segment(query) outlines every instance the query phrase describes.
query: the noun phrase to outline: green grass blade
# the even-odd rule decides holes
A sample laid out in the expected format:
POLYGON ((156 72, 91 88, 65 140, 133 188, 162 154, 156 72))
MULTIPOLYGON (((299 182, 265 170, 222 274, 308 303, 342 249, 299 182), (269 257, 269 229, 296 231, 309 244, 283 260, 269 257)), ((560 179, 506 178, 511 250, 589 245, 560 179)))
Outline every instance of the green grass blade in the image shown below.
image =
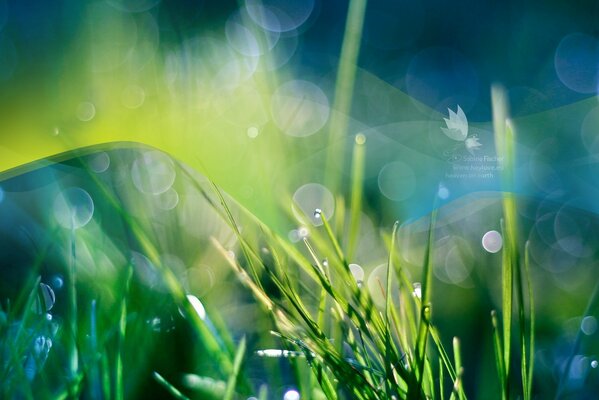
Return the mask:
POLYGON ((392 397, 391 386, 395 386, 390 353, 393 345, 391 337, 391 311, 392 303, 391 299, 392 295, 392 271, 394 271, 393 262, 397 232, 400 223, 397 221, 394 223, 391 240, 391 247, 389 253, 388 259, 386 280, 385 307, 385 367, 386 375, 385 384, 388 399, 392 397))
POLYGON ((333 193, 337 193, 339 184, 338 174, 341 169, 342 156, 340 158, 338 144, 344 140, 348 125, 348 115, 351 109, 354 86, 364 18, 367 0, 350 0, 348 12, 336 80, 333 107, 336 112, 332 113, 329 129, 330 133, 327 160, 325 182, 333 193))
POLYGON ((494 309, 491 313, 491 319, 493 331, 493 341, 496 364, 496 367, 499 379, 502 392, 502 399, 507 400, 508 396, 505 368, 504 365, 504 358, 498 324, 497 315, 496 311, 494 309))
POLYGON ((235 393, 235 389, 237 378, 240 372, 242 363, 245 355, 246 349, 246 340, 245 335, 241 340, 236 354, 234 360, 233 366, 233 370, 229 377, 225 393, 223 400, 233 400, 235 393))
POLYGON ((534 370, 535 339, 535 313, 533 291, 529 268, 530 264, 529 255, 529 243, 527 240, 525 247, 525 255, 524 268, 527 284, 529 304, 530 331, 529 332, 529 352, 528 371, 526 371, 527 377, 527 385, 525 388, 525 398, 532 399, 532 386, 534 370))
POLYGON ((460 400, 464 400, 466 397, 463 388, 462 381, 463 371, 463 367, 461 359, 460 347, 460 343, 458 338, 454 336, 453 342, 454 360, 455 366, 455 370, 458 371, 458 377, 455 381, 454 389, 457 393, 460 400))
POLYGON ((188 400, 190 399, 186 396, 157 372, 153 372, 153 376, 155 380, 169 392, 175 399, 184 400, 188 400))
POLYGON ((362 134, 358 134, 355 138, 353 153, 352 174, 350 209, 350 219, 348 239, 348 245, 346 253, 349 260, 352 260, 356 248, 360 224, 363 194, 365 155, 365 147, 366 137, 362 134))
POLYGON ((115 399, 122 400, 125 398, 123 372, 123 361, 125 350, 125 341, 127 321, 127 296, 133 272, 133 267, 129 266, 126 271, 125 286, 123 293, 123 298, 121 304, 118 335, 118 345, 115 369, 115 399))

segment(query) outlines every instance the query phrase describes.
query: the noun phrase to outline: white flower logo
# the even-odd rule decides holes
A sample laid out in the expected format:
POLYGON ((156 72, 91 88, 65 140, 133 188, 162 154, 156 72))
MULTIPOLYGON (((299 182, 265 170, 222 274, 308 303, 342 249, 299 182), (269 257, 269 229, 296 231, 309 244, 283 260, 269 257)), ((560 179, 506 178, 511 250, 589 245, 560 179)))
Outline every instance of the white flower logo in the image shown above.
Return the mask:
POLYGON ((468 121, 465 114, 459 105, 457 107, 457 113, 448 108, 449 118, 444 118, 447 127, 440 127, 444 134, 453 140, 464 142, 467 151, 472 155, 474 155, 474 151, 479 149, 482 145, 476 135, 472 135, 468 138, 468 121))

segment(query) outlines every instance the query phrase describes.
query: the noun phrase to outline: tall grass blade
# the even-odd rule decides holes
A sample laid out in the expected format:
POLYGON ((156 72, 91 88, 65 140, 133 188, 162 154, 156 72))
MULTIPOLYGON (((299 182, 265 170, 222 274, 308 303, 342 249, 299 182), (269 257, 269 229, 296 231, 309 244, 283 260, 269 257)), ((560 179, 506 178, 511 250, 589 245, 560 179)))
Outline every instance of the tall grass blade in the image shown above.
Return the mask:
POLYGON ((241 340, 236 354, 234 360, 233 366, 233 370, 229 376, 225 393, 223 400, 233 400, 235 393, 235 388, 237 380, 238 375, 239 375, 246 350, 246 340, 245 335, 241 340))
POLYGON ((352 260, 356 248, 360 224, 362 205, 364 176, 365 158, 365 149, 366 137, 362 134, 356 135, 353 153, 351 192, 350 209, 350 220, 348 244, 346 253, 349 260, 352 260))
POLYGON ((339 183, 338 176, 343 159, 339 156, 337 144, 343 141, 348 127, 348 117, 351 107, 359 52, 367 0, 350 0, 349 5, 335 85, 335 93, 333 107, 336 112, 332 114, 329 130, 329 145, 328 149, 325 182, 334 193, 338 192, 339 183))
POLYGON ((531 277, 530 275, 529 244, 527 240, 525 247, 525 255, 524 268, 527 284, 528 293, 530 326, 529 329, 529 350, 528 371, 524 371, 527 375, 527 384, 525 388, 525 399, 532 399, 532 387, 534 371, 535 338, 535 313, 534 300, 531 277))

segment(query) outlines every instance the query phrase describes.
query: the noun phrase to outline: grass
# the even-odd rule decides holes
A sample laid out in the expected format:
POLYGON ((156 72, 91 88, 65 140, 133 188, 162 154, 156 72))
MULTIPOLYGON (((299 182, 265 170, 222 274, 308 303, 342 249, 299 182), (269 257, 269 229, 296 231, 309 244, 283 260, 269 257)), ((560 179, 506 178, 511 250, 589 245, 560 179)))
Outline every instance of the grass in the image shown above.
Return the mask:
MULTIPOLYGON (((338 71, 325 176, 336 196, 336 211, 334 217, 314 209, 322 225, 314 226, 307 215, 300 223, 310 227, 310 234, 296 245, 247 211, 233 212, 231 202, 216 185, 195 185, 214 213, 220 216, 237 240, 242 257, 231 256, 229 246, 215 236, 207 243, 220 257, 220 265, 226 265, 261 309, 267 324, 261 324, 257 339, 236 336, 218 317, 218 310, 201 311, 197 297, 190 297, 171 266, 162 261, 153 232, 157 228, 131 217, 117 194, 98 181, 103 201, 122 219, 131 246, 149 258, 166 290, 165 301, 173 305, 191 334, 182 345, 193 360, 210 360, 210 368, 191 362, 184 378, 166 368, 147 371, 136 365, 137 359, 154 350, 157 341, 149 338, 144 309, 156 299, 140 301, 140 286, 130 259, 120 264, 125 268, 96 284, 114 289, 114 297, 93 291, 90 302, 80 284, 81 247, 101 248, 104 243, 73 230, 55 237, 69 248, 64 261, 69 302, 59 331, 53 333, 44 313, 35 313, 32 305, 45 299, 40 295, 41 267, 47 253, 41 250, 30 280, 14 303, 6 302, 0 311, 1 389, 3 398, 127 398, 136 394, 136 387, 153 380, 173 398, 235 399, 255 395, 260 399, 274 398, 275 388, 253 384, 247 364, 256 358, 275 359, 280 363, 264 372, 275 380, 286 374, 278 369, 287 368, 303 398, 358 399, 467 399, 464 382, 475 372, 464 356, 477 351, 436 326, 434 265, 436 210, 430 215, 423 260, 416 283, 410 274, 396 240, 404 226, 401 220, 385 228, 379 239, 388 250, 384 276, 377 283, 384 305, 376 304, 374 294, 357 281, 349 266, 356 254, 359 238, 361 213, 365 211, 364 188, 367 139, 363 134, 355 135, 347 211, 338 172, 343 161, 338 155, 338 144, 346 137, 366 2, 362 0, 351 0, 338 71), (52 340, 60 351, 46 363, 44 352, 35 349, 37 339, 52 340), (36 379, 29 377, 27 368, 34 368, 36 379), (264 344, 272 344, 275 348, 259 348, 264 344)), ((503 197, 502 310, 491 310, 490 328, 501 398, 534 398, 535 318, 528 243, 522 246, 517 219, 517 202, 513 193, 515 128, 509 123, 505 95, 497 86, 492 91, 495 138, 498 156, 503 157, 503 197)), ((564 371, 569 370, 573 352, 564 371)))

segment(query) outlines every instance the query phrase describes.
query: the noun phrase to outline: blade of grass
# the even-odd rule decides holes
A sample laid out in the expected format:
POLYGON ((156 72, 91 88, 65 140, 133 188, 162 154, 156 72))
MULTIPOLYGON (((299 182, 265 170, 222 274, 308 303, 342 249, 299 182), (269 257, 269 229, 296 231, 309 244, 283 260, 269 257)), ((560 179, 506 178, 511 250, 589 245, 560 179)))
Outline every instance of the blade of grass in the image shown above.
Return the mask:
POLYGON ((525 388, 525 399, 532 399, 532 387, 534 368, 535 340, 535 313, 533 292, 530 274, 529 245, 528 240, 525 245, 525 255, 524 268, 527 284, 529 304, 530 331, 529 332, 529 356, 528 371, 524 371, 527 375, 527 384, 525 388))
POLYGON ((115 399, 121 400, 125 399, 123 373, 123 361, 125 350, 125 341, 127 321, 127 298, 133 273, 133 268, 131 265, 126 269, 125 286, 123 292, 123 298, 121 304, 119 323, 118 343, 115 370, 115 399))
POLYGON ((504 359, 501 342, 496 311, 494 309, 491 313, 491 319, 493 331, 493 339, 494 349, 496 364, 497 371, 500 382, 502 394, 502 399, 507 400, 508 396, 507 386, 506 381, 506 376, 504 364, 504 359))
POLYGON ((462 383, 463 369, 461 358, 460 347, 460 343, 458 338, 454 337, 453 341, 454 361, 455 366, 455 370, 458 371, 459 378, 460 379, 456 378, 456 382, 454 386, 454 391, 456 391, 460 400, 464 400, 466 397, 464 392, 462 383))
POLYGON ((348 117, 351 107, 359 52, 362 35, 363 24, 367 0, 350 0, 349 5, 339 62, 335 86, 333 109, 337 111, 332 114, 329 129, 329 143, 325 169, 326 173, 325 182, 333 193, 337 193, 339 185, 338 176, 342 159, 339 155, 338 143, 343 141, 348 127, 348 117))
POLYGON ((223 400, 232 400, 235 394, 235 389, 237 378, 240 372, 242 363, 245 355, 246 349, 246 340, 245 335, 241 340, 236 354, 234 360, 232 373, 230 374, 225 393, 223 400))
POLYGON ((387 397, 391 399, 392 395, 391 386, 395 386, 392 369, 390 354, 392 345, 391 338, 391 329, 390 318, 392 304, 391 300, 392 294, 392 271, 394 271, 393 262, 393 257, 395 249, 395 242, 399 225, 399 221, 396 221, 393 227, 391 241, 391 246, 388 258, 386 279, 385 308, 385 345, 386 349, 385 356, 385 367, 386 375, 385 384, 387 397))
POLYGON ((168 391, 175 399, 184 400, 188 400, 190 399, 186 396, 164 378, 158 372, 154 371, 153 374, 154 379, 168 391))
POLYGON ((360 215, 362 208, 362 204, 364 177, 365 153, 365 146, 366 138, 362 133, 355 136, 355 142, 353 151, 353 155, 351 187, 350 214, 350 220, 348 244, 346 253, 349 260, 352 260, 355 251, 360 225, 360 215))

